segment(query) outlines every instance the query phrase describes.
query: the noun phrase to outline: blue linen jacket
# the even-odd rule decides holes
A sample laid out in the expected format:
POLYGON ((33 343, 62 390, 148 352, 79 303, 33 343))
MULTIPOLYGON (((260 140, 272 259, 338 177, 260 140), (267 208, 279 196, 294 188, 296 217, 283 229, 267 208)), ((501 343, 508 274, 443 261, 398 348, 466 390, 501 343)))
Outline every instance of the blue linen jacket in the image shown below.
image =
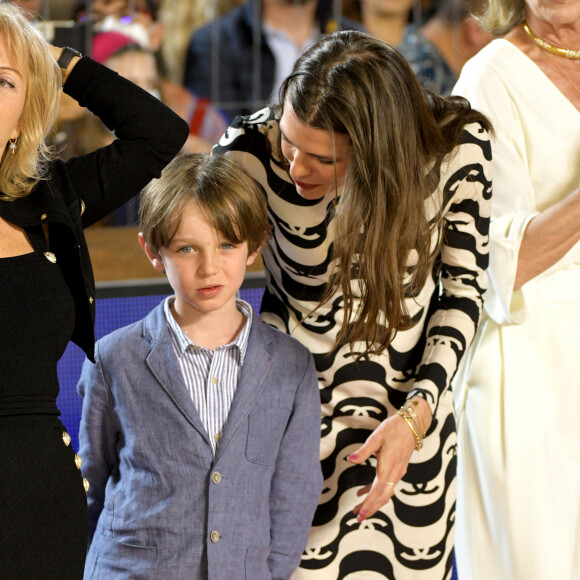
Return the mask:
POLYGON ((288 578, 299 562, 323 484, 319 460, 320 430, 320 399, 312 356, 299 342, 253 318, 245 360, 232 406, 214 460, 207 433, 184 384, 161 303, 143 320, 116 331, 100 340, 96 347, 96 364, 85 362, 77 390, 84 397, 79 452, 84 461, 82 471, 90 483, 88 499, 90 545, 84 577, 93 580, 156 579, 240 579, 263 580, 288 578))

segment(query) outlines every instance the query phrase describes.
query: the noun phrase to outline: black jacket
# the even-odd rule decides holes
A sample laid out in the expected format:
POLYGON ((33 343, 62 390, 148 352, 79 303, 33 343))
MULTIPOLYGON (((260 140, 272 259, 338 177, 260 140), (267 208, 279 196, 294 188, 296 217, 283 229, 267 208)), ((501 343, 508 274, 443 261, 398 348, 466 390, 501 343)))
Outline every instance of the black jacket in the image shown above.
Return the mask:
POLYGON ((40 181, 29 196, 9 202, 0 202, 0 216, 24 228, 47 223, 50 249, 56 256, 76 303, 76 321, 72 339, 94 361, 94 348, 95 284, 88 250, 83 230, 107 215, 138 193, 152 178, 159 177, 162 170, 180 150, 188 135, 188 125, 158 100, 103 66, 86 57, 80 60, 67 79, 64 91, 99 117, 109 129, 115 131, 117 138, 112 144, 89 154, 71 159, 67 162, 55 161, 50 165, 47 179, 40 181))
MULTIPOLYGON (((275 60, 262 29, 258 30, 260 43, 258 58, 254 59, 253 44, 255 20, 259 19, 259 0, 247 0, 246 2, 195 31, 190 40, 186 55, 184 74, 184 85, 197 96, 211 99, 212 103, 224 110, 232 119, 239 114, 249 114, 265 106, 272 91, 275 77, 275 60)), ((333 17, 330 3, 321 0, 318 5, 317 20, 321 32, 331 32, 338 28, 364 30, 361 24, 342 18, 337 21, 333 17)))

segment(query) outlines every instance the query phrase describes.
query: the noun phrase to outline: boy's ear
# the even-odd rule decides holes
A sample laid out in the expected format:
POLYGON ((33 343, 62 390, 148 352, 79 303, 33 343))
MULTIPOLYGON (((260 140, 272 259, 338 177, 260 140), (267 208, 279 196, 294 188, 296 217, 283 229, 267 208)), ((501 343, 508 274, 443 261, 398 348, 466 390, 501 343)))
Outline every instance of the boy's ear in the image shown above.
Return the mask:
POLYGON ((256 258, 260 252, 261 250, 261 245, 257 250, 250 254, 249 254, 246 262, 246 266, 249 266, 253 264, 256 258))
POLYGON ((155 254, 148 245, 144 237, 142 231, 138 235, 139 243, 151 263, 156 270, 163 272, 165 269, 162 261, 160 257, 155 254))

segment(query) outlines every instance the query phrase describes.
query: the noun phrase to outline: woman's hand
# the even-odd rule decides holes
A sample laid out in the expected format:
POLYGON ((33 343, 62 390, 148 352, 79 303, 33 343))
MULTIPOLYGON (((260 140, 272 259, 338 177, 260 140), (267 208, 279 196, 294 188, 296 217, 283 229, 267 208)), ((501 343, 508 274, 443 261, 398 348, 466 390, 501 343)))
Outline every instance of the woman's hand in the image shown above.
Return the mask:
MULTIPOLYGON (((396 486, 405 474, 412 454, 416 450, 417 440, 412 430, 403 418, 396 414, 383 421, 369 437, 363 446, 347 458, 353 464, 363 464, 373 453, 377 458, 377 470, 373 483, 364 487, 357 492, 358 497, 368 493, 367 497, 354 508, 353 512, 357 515, 359 523, 374 514, 389 501, 393 494, 396 486)), ((431 423, 431 411, 425 400, 419 397, 413 397, 413 401, 418 401, 418 417, 425 422, 423 426, 425 431, 431 423)))

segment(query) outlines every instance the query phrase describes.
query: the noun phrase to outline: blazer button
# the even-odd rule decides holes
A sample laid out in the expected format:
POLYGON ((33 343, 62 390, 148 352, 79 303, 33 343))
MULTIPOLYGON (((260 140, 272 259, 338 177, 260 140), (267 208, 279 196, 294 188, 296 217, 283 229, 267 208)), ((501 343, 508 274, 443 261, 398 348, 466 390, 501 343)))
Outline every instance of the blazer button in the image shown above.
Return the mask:
POLYGON ((46 213, 45 213, 40 216, 40 220, 42 221, 46 220, 48 216, 47 215, 46 213))
POLYGON ((85 492, 86 493, 87 493, 90 487, 89 481, 85 478, 83 478, 83 485, 85 492))
POLYGON ((71 438, 69 434, 65 431, 63 431, 62 435, 62 439, 64 443, 67 447, 69 446, 71 442, 71 438))
POLYGON ((80 469, 82 465, 82 458, 77 454, 75 454, 75 464, 78 469, 80 469))
POLYGON ((219 541, 220 537, 218 532, 214 530, 210 533, 210 538, 213 543, 217 543, 219 541))
POLYGON ((221 479, 221 474, 218 472, 214 472, 212 475, 212 480, 214 484, 216 484, 220 483, 221 479))
POLYGON ((90 304, 93 304, 94 300, 95 299, 91 296, 90 295, 89 299, 88 299, 90 304))

